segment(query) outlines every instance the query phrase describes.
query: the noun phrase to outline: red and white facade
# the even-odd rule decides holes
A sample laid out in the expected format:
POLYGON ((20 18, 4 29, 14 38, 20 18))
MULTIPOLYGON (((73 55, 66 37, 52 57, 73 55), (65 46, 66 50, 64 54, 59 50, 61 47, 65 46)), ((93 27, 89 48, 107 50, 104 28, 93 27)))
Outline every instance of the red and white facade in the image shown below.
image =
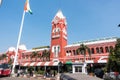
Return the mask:
MULTIPOLYGON (((95 40, 85 41, 80 42, 68 45, 67 42, 67 24, 66 19, 62 12, 62 11, 59 10, 55 16, 52 21, 51 37, 51 41, 50 48, 46 48, 31 50, 27 50, 27 48, 23 45, 19 47, 18 56, 18 64, 22 65, 23 66, 57 66, 59 62, 62 62, 64 64, 67 62, 72 62, 73 66, 73 74, 75 71, 75 67, 78 66, 82 66, 80 67, 85 68, 86 65, 83 64, 84 56, 78 53, 76 53, 76 51, 80 46, 80 44, 83 44, 90 48, 91 57, 90 58, 87 51, 86 56, 86 63, 107 63, 108 58, 109 54, 111 48, 115 48, 114 47, 116 43, 117 39, 116 37, 108 38, 99 39, 95 40), (32 52, 37 51, 40 56, 44 50, 50 51, 50 61, 44 61, 38 58, 36 60, 35 58, 31 59, 30 54, 32 54, 32 52)), ((13 47, 12 47, 8 49, 7 53, 8 57, 8 60, 13 59, 14 59, 15 52, 15 48, 13 47)))
POLYGON ((51 55, 51 60, 55 61, 58 60, 56 61, 62 60, 59 58, 63 58, 65 56, 65 52, 64 47, 67 46, 67 25, 66 20, 62 13, 63 12, 59 10, 58 12, 52 21, 52 25, 51 38, 51 47, 50 51, 51 55))

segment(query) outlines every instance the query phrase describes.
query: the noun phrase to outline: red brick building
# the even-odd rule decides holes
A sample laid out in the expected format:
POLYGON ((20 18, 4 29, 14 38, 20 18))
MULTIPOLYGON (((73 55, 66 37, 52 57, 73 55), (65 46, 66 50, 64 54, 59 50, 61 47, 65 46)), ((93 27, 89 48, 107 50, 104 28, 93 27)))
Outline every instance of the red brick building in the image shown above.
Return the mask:
MULTIPOLYGON (((62 11, 59 10, 55 16, 52 21, 51 38, 51 44, 50 46, 46 46, 29 50, 28 51, 25 45, 23 45, 19 46, 18 57, 18 62, 15 62, 18 64, 22 66, 57 66, 59 62, 62 62, 64 64, 71 63, 72 65, 72 72, 81 72, 86 73, 85 66, 86 68, 87 64, 103 63, 107 63, 108 58, 109 54, 111 48, 115 48, 114 47, 116 43, 117 39, 116 37, 108 38, 99 39, 87 41, 83 41, 72 44, 67 45, 67 22, 65 17, 62 12, 62 11), (85 61, 84 63, 84 55, 82 55, 76 52, 76 51, 80 46, 82 44, 86 45, 89 49, 91 54, 91 58, 88 54, 88 52, 86 52, 86 56, 85 61), (34 53, 38 54, 37 55, 37 58, 34 54, 34 57, 32 57, 30 56, 34 53), (50 59, 47 59, 44 54, 46 54, 48 56, 50 56, 50 59), (46 51, 45 53, 42 52, 46 51), (46 53, 47 51, 47 54, 46 53)), ((15 53, 15 49, 16 48, 13 47, 9 48, 7 52, 6 51, 8 58, 8 62, 11 58, 13 61, 15 53)))

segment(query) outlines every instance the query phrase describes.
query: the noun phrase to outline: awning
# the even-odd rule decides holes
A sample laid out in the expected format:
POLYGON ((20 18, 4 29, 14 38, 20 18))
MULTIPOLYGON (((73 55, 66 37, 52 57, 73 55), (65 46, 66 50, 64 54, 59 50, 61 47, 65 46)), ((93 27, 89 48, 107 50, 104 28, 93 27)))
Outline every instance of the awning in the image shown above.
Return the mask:
POLYGON ((23 63, 22 67, 23 66, 58 66, 59 62, 54 62, 50 61, 52 62, 29 62, 23 63))
POLYGON ((53 66, 58 66, 59 62, 55 62, 54 61, 53 66))
POLYGON ((43 63, 41 62, 39 62, 35 65, 38 66, 39 66, 43 63))
POLYGON ((57 66, 59 62, 43 62, 39 65, 42 66, 57 66))
POLYGON ((27 66, 31 63, 27 62, 23 64, 23 66, 27 66))
POLYGON ((36 62, 33 62, 28 65, 30 66, 35 66, 36 62))
POLYGON ((68 61, 64 64, 72 64, 72 61, 68 61))

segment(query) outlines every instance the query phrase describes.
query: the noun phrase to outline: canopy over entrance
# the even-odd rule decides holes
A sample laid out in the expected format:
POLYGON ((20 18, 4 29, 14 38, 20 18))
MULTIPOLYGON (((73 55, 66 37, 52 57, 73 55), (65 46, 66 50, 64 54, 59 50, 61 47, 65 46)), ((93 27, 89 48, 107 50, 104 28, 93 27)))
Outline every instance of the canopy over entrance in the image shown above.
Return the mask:
POLYGON ((20 66, 58 66, 59 62, 25 62, 27 63, 24 63, 20 66))

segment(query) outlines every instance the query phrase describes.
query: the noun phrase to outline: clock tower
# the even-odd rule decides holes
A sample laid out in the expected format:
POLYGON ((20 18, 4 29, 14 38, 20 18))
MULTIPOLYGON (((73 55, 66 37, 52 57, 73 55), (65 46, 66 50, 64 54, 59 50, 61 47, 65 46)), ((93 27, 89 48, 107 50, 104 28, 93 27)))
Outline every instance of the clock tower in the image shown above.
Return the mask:
POLYGON ((67 44, 67 29, 66 31, 67 27, 66 19, 61 10, 59 10, 56 14, 52 21, 52 25, 51 38, 51 46, 50 50, 51 56, 50 54, 51 60, 55 61, 59 61, 59 60, 64 58, 65 54, 65 49, 64 48, 67 44))

